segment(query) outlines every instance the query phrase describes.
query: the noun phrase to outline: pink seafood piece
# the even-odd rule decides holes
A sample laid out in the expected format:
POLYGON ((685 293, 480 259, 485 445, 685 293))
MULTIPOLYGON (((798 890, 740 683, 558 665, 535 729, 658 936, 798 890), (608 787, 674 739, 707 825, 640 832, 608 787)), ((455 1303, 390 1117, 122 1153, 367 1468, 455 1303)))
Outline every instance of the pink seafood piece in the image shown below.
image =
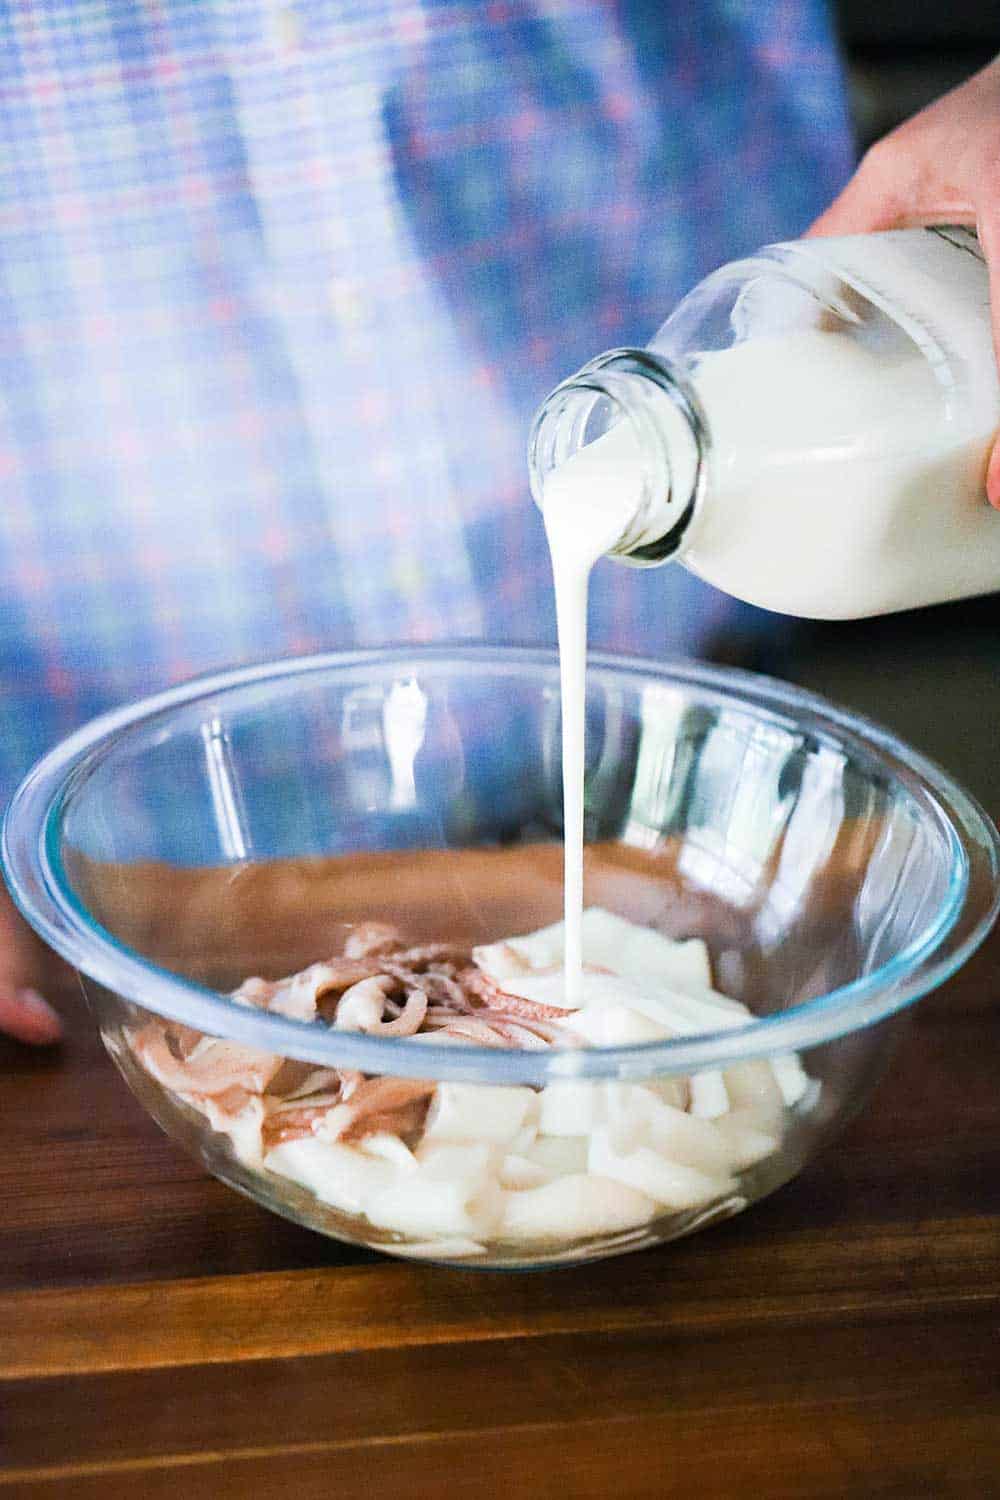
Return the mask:
POLYGON ((205 1096, 219 1096, 232 1087, 240 1087, 251 1093, 260 1094, 282 1066, 283 1059, 255 1048, 220 1039, 203 1036, 195 1047, 182 1059, 176 1055, 170 1044, 168 1031, 159 1023, 150 1023, 132 1036, 133 1051, 150 1073, 166 1087, 182 1093, 205 1096))
POLYGON ((320 1123, 340 1101, 338 1093, 329 1093, 270 1107, 262 1127, 262 1142, 265 1152, 278 1144, 314 1134, 320 1123))
POLYGON ((372 1036, 396 1036, 400 1037, 411 1036, 417 1033, 424 1021, 428 1007, 428 996, 423 990, 415 989, 408 993, 405 1004, 399 1015, 390 1021, 383 1020, 367 1029, 372 1036))
POLYGON ((386 1123, 390 1117, 415 1105, 421 1105, 421 1117, 437 1085, 430 1081, 385 1076, 367 1079, 354 1090, 347 1099, 330 1110, 323 1122, 321 1132, 323 1138, 331 1140, 349 1139, 388 1129, 399 1133, 397 1127, 386 1123))
POLYGON ((401 949, 404 945, 402 937, 397 928, 375 920, 361 923, 354 927, 344 943, 344 958, 356 960, 368 958, 376 954, 382 955, 401 949))
POLYGON ((466 969, 459 977, 464 987, 483 1002, 484 1007, 504 1012, 511 1016, 544 1021, 565 1020, 568 1011, 563 1007, 548 1005, 505 992, 485 974, 476 969, 466 969))
POLYGON ((417 972, 432 966, 467 966, 470 960, 470 950, 467 946, 445 942, 437 942, 413 947, 393 953, 392 957, 394 962, 401 967, 417 972))

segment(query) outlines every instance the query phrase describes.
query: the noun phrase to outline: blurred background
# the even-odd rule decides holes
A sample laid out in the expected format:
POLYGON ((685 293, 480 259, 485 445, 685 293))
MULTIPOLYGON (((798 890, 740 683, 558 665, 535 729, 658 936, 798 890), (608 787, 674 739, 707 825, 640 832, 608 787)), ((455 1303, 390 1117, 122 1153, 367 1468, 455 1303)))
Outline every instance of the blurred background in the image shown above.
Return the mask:
MULTIPOLYGON (((807 625, 783 674, 800 684, 875 717, 935 758, 961 779, 974 794, 995 809, 1000 772, 1000 605, 997 596, 851 624, 807 625)), ((849 70, 852 111, 860 149, 987 63, 1000 48, 1000 12, 978 0, 837 0, 836 11, 849 70)))

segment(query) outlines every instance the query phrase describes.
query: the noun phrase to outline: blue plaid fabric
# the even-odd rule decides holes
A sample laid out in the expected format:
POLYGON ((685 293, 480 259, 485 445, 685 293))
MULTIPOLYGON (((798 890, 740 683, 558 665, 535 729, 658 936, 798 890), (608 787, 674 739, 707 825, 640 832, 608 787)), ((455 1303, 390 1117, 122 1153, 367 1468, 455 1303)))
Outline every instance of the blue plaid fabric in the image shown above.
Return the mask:
MULTIPOLYGON (((839 66, 822 0, 226 0, 6 0, 0 21, 0 795, 46 746, 92 712, 204 669, 273 655, 382 641, 463 638, 552 641, 555 628, 542 526, 527 495, 524 449, 530 413, 550 386, 602 346, 647 340, 676 299, 713 265, 768 240, 796 235, 842 184, 851 161, 839 66)), ((641 575, 603 564, 595 581, 592 638, 598 646, 651 652, 700 649, 733 607, 676 568, 641 575)))

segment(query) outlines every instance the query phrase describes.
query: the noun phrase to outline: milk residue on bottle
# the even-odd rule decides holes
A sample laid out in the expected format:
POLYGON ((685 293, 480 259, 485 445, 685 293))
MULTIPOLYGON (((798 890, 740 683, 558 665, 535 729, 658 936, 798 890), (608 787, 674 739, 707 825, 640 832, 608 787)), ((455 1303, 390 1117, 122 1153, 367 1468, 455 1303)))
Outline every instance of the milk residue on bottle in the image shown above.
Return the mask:
POLYGON ((675 558, 714 586, 764 608, 814 618, 857 618, 990 591, 1000 587, 1000 515, 985 500, 985 473, 1000 414, 1000 392, 990 326, 988 275, 978 241, 970 231, 942 227, 776 245, 713 274, 685 298, 646 350, 615 350, 597 358, 551 394, 535 419, 530 452, 532 490, 543 511, 555 583, 561 671, 567 997, 579 993, 583 860, 586 618, 589 573, 604 554, 641 567, 675 558))

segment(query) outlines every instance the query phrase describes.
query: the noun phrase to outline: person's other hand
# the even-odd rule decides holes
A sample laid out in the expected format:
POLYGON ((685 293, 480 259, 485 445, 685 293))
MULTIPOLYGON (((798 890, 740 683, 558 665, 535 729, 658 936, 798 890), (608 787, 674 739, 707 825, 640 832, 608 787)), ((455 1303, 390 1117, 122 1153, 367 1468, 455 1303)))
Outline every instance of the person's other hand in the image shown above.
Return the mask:
POLYGON ((21 1041, 39 1045, 50 1044, 60 1039, 62 1028, 58 1015, 35 987, 60 974, 61 961, 45 947, 20 916, 5 889, 0 886, 0 1030, 21 1041))
MULTIPOLYGON (((1000 363, 1000 58, 897 128, 869 149, 846 188, 807 232, 811 235, 843 235, 933 223, 965 223, 975 225, 986 257, 990 278, 994 346, 1000 363)), ((1000 439, 995 443, 988 470, 987 487, 990 502, 1000 509, 1000 439)))

